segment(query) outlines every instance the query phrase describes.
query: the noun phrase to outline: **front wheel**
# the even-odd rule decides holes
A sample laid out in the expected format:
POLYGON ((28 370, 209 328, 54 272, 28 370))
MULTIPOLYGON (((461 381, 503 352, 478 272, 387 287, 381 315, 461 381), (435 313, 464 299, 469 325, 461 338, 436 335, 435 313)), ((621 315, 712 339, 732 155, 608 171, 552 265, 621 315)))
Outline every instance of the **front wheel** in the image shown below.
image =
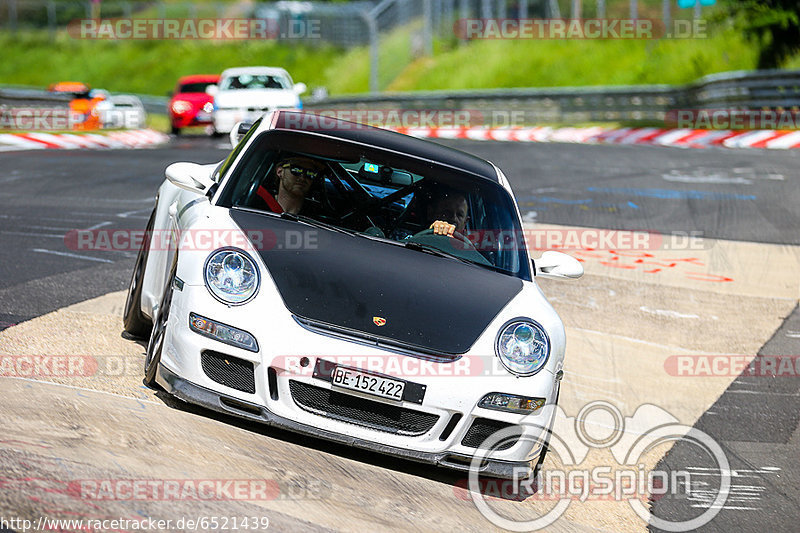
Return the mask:
POLYGON ((163 350, 172 299, 173 295, 177 261, 173 265, 156 318, 147 347, 144 369, 144 384, 149 387, 159 389, 156 379, 157 372, 163 350))
POLYGON ((150 238, 153 229, 156 210, 154 209, 147 224, 143 241, 138 254, 129 287, 123 317, 124 330, 131 335, 138 338, 145 338, 150 334, 153 322, 142 313, 141 308, 142 284, 150 246, 150 238))

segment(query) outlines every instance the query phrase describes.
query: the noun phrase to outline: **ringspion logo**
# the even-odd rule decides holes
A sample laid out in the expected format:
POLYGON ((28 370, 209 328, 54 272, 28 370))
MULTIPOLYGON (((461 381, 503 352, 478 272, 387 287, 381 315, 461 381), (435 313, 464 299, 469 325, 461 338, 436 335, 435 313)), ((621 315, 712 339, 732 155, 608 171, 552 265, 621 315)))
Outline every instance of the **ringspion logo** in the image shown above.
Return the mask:
POLYGON ((497 527, 512 531, 534 531, 553 525, 575 501, 610 500, 626 502, 641 520, 658 529, 675 532, 691 531, 708 523, 720 512, 730 493, 731 481, 730 464, 721 446, 705 432, 682 424, 666 410, 651 404, 642 405, 628 418, 614 405, 603 400, 587 403, 575 417, 568 416, 560 407, 550 404, 535 415, 528 415, 517 425, 507 427, 490 435, 473 454, 466 488, 455 486, 455 496, 460 499, 470 498, 483 516, 497 527), (528 467, 515 468, 511 482, 487 483, 479 477, 482 462, 509 443, 534 440, 541 446, 544 438, 549 442, 549 461, 530 478, 528 467), (706 474, 702 485, 693 481, 692 471, 646 467, 647 457, 663 455, 658 451, 679 441, 701 449, 706 474), (653 515, 648 501, 664 498, 684 499, 688 497, 697 499, 697 515, 681 521, 673 521, 653 515), (492 507, 491 503, 499 499, 542 501, 548 505, 523 507, 528 516, 509 518, 492 507), (611 455, 614 462, 600 465, 586 459, 596 450, 604 456, 611 455))

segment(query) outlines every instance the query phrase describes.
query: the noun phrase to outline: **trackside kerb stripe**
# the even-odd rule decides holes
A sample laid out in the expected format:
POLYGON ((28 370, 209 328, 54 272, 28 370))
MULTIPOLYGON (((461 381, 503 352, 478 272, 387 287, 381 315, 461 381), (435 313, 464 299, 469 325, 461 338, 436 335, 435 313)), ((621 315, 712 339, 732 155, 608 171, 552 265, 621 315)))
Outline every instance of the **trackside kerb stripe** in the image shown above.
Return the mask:
POLYGON ((168 135, 152 130, 146 129, 144 130, 133 130, 122 132, 112 132, 107 135, 101 135, 93 133, 71 133, 57 134, 42 132, 16 133, 0 134, 0 151, 40 149, 97 149, 120 148, 136 148, 161 144, 169 141, 168 135))
POLYGON ((406 128, 398 127, 388 129, 416 137, 434 139, 467 139, 481 141, 508 142, 561 142, 583 144, 612 144, 665 146, 698 149, 717 147, 747 149, 751 148, 772 149, 789 149, 800 148, 800 132, 796 131, 757 130, 749 131, 679 129, 643 128, 623 128, 615 129, 599 127, 583 128, 568 127, 564 128, 537 127, 529 128, 510 127, 492 128, 481 127, 457 128, 406 128))

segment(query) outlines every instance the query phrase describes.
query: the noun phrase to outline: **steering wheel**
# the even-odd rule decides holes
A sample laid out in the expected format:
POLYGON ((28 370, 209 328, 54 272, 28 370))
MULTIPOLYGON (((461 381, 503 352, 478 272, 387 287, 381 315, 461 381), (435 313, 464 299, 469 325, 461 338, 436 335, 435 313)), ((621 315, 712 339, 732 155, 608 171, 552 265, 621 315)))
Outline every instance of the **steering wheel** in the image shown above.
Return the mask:
POLYGON ((428 228, 415 234, 410 238, 413 240, 419 237, 423 237, 432 236, 450 239, 451 238, 457 239, 461 243, 465 246, 461 249, 470 252, 478 252, 474 245, 466 236, 459 232, 454 232, 452 236, 446 235, 436 234, 432 228, 428 228))
POLYGON ((472 262, 489 266, 494 266, 476 248, 470 240, 462 234, 455 232, 453 237, 446 235, 435 234, 433 230, 429 228, 418 233, 410 237, 408 241, 437 248, 441 251, 472 262))

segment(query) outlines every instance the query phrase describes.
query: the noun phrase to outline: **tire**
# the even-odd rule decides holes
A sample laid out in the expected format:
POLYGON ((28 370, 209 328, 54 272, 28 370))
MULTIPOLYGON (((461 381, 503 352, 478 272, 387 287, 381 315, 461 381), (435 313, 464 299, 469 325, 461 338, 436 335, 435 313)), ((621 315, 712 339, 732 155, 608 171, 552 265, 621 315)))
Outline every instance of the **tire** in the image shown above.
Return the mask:
POLYGON ((163 350, 164 339, 166 335, 166 328, 169 316, 172 298, 174 291, 174 283, 176 275, 177 261, 177 257, 173 264, 164 293, 151 333, 147 348, 144 369, 144 377, 143 381, 146 386, 156 389, 161 389, 156 380, 157 372, 163 350))
POLYGON ((129 286, 123 317, 124 330, 131 335, 138 338, 147 338, 150 334, 152 327, 152 321, 141 312, 141 302, 142 284, 150 246, 150 237, 152 233, 156 211, 155 207, 145 228, 145 237, 139 250, 129 286))
POLYGON ((171 133, 174 135, 179 136, 181 133, 181 128, 177 127, 173 125, 172 127, 171 125, 171 133))

